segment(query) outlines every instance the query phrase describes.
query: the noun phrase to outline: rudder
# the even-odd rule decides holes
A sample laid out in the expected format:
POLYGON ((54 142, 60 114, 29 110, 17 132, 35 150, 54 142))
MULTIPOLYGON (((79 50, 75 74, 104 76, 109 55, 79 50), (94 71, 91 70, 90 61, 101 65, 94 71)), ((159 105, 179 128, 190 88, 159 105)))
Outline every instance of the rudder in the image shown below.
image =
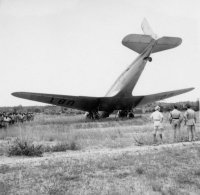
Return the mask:
POLYGON ((157 35, 154 33, 147 20, 146 19, 145 17, 142 22, 141 27, 145 35, 149 35, 154 39, 156 40, 157 39, 157 35))

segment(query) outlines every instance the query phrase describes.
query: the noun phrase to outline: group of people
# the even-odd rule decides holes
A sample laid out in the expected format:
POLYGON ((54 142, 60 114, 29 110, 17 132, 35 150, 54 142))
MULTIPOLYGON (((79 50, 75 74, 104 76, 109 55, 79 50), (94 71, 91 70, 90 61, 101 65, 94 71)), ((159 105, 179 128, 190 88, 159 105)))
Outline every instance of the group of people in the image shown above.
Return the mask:
MULTIPOLYGON (((174 142, 179 141, 180 141, 180 137, 181 125, 182 122, 187 126, 188 138, 189 141, 195 141, 195 125, 197 121, 196 113, 195 112, 191 107, 190 105, 187 105, 187 109, 184 114, 181 113, 176 105, 174 105, 174 109, 169 113, 168 120, 171 125, 174 132, 174 142)), ((163 119, 164 119, 163 115, 160 111, 160 107, 156 105, 155 110, 151 115, 150 117, 153 122, 154 126, 153 139, 155 144, 157 142, 156 135, 159 134, 161 142, 162 142, 163 137, 162 132, 163 134, 163 119)))
POLYGON ((0 128, 6 128, 10 125, 12 125, 16 123, 22 123, 26 121, 30 121, 34 120, 34 114, 30 112, 24 113, 20 113, 22 112, 17 113, 13 112, 14 113, 10 113, 2 112, 4 113, 0 113, 0 128))

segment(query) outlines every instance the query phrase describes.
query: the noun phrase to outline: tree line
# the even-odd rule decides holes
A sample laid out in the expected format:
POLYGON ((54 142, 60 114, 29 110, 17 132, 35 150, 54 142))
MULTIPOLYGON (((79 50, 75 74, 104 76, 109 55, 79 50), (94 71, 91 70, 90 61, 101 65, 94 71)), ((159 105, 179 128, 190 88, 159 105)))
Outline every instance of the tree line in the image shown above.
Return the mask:
POLYGON ((161 102, 157 102, 145 105, 143 108, 145 111, 146 112, 153 112, 156 105, 159 105, 161 109, 162 112, 168 112, 172 110, 174 105, 176 105, 180 111, 182 111, 186 110, 187 105, 189 104, 193 110, 194 109, 195 111, 199 111, 199 99, 196 101, 187 101, 181 102, 171 103, 161 102))
MULTIPOLYGON (((42 113, 50 115, 57 115, 64 114, 68 115, 79 114, 83 114, 86 112, 78 110, 69 108, 51 105, 39 106, 26 106, 18 105, 20 106, 8 107, 0 107, 0 112, 4 112, 23 113, 29 113, 27 112, 36 113, 42 113)), ((176 104, 179 110, 183 111, 185 110, 187 105, 189 104, 195 111, 199 111, 199 99, 196 101, 188 101, 172 103, 160 102, 156 102, 148 104, 145 105, 139 108, 140 109, 144 112, 153 112, 156 105, 159 105, 161 109, 162 112, 168 112, 172 110, 174 105, 175 104, 176 104)))

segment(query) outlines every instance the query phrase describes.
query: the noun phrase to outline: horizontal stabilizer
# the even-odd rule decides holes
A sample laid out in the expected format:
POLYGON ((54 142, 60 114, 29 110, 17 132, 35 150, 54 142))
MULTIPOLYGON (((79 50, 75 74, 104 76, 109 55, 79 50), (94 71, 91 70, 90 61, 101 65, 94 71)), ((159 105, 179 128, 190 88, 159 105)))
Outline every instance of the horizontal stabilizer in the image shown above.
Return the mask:
MULTIPOLYGON (((152 40, 154 40, 151 36, 147 35, 134 34, 130 34, 123 38, 122 43, 123 45, 136 52, 140 54, 145 50, 152 40)), ((180 45, 182 41, 182 39, 177 37, 163 37, 158 39, 157 39, 155 44, 152 50, 152 53, 154 53, 165 50, 170 49, 171 49, 180 45)))
POLYGON ((152 39, 152 37, 148 35, 132 34, 130 34, 123 38, 122 43, 125 46, 134 51, 138 53, 142 53, 151 41, 152 39))
POLYGON ((152 53, 154 53, 165 50, 174 48, 178 46, 182 43, 182 39, 177 37, 161 37, 163 38, 159 38, 156 42, 156 44, 152 51, 152 53))

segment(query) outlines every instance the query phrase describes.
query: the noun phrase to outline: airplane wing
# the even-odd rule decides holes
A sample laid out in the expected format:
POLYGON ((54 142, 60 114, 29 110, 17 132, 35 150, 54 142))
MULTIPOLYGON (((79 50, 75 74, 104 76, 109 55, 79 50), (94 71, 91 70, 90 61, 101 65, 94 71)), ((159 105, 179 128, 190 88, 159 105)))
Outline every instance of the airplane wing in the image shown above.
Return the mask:
POLYGON ((38 93, 20 92, 15 92, 11 95, 21 98, 36 101, 49 104, 71 108, 76 109, 87 111, 95 110, 98 106, 99 102, 99 98, 95 97, 79 96, 70 96, 62 95, 48 94, 38 93))
MULTIPOLYGON (((149 95, 143 96, 143 97, 139 103, 138 102, 137 106, 143 105, 149 103, 150 103, 161 100, 172 97, 178 95, 188 92, 194 89, 195 88, 185 88, 187 89, 183 89, 171 91, 165 92, 149 95)), ((134 96, 132 97, 136 97, 138 96, 134 96)))
MULTIPOLYGON (((99 105, 103 106, 104 108, 114 101, 115 100, 111 98, 113 97, 97 97, 77 96, 69 96, 65 95, 47 94, 40 93, 20 92, 15 92, 11 95, 21 98, 40 102, 60 106, 87 111, 92 111, 98 109, 99 105)), ((131 101, 130 99, 131 103, 133 101, 138 106, 157 101, 171 97, 185 93, 190 91, 194 89, 195 88, 186 88, 188 89, 183 89, 179 90, 164 92, 150 95, 142 96, 132 96, 131 101)), ((125 104, 128 100, 127 100, 123 103, 125 104)))

